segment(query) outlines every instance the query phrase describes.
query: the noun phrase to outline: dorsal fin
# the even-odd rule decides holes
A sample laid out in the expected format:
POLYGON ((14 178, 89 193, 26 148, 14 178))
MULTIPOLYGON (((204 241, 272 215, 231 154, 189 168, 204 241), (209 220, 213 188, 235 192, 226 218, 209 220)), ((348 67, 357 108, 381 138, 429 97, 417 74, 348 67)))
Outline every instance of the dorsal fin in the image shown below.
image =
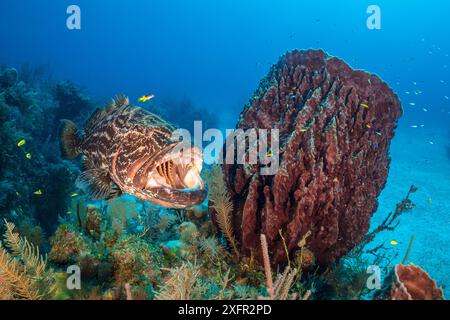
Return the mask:
POLYGON ((86 122, 85 126, 84 127, 84 132, 89 132, 90 130, 98 121, 100 119, 103 117, 104 113, 103 109, 97 108, 86 122))
POLYGON ((128 97, 123 94, 118 94, 109 105, 106 106, 105 111, 108 113, 117 108, 119 108, 123 106, 127 106, 129 105, 129 101, 128 97))
POLYGON ((84 127, 84 132, 88 132, 102 119, 107 115, 112 112, 112 111, 125 105, 129 105, 129 98, 122 94, 118 94, 113 100, 102 109, 98 108, 96 110, 91 116, 86 123, 84 127))

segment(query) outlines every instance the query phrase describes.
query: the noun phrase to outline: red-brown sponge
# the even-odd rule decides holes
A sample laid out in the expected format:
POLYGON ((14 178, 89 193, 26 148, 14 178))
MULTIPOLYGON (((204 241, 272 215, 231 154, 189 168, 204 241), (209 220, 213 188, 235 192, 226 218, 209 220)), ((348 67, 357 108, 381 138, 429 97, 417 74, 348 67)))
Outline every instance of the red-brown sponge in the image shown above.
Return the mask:
POLYGON ((260 251, 258 238, 261 233, 266 234, 273 263, 282 263, 287 260, 280 230, 292 259, 297 250, 299 242, 307 232, 311 231, 305 246, 313 252, 319 264, 327 265, 344 255, 358 243, 369 228, 370 217, 376 210, 378 205, 377 198, 386 183, 390 160, 388 152, 397 121, 403 112, 398 98, 385 82, 375 75, 351 69, 346 63, 319 50, 292 51, 283 56, 262 81, 252 100, 245 107, 236 128, 248 129, 253 128, 267 129, 276 128, 280 129, 280 169, 274 176, 260 176, 261 164, 246 166, 236 164, 223 165, 223 170, 226 182, 234 203, 233 228, 242 253, 249 256, 253 253, 258 256, 260 251))

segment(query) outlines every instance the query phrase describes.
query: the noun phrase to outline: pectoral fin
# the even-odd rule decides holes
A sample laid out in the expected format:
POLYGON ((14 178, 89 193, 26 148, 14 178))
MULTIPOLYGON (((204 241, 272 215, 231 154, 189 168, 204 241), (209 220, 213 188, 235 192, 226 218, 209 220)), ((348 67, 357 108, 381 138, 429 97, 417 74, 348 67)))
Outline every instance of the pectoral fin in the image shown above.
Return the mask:
POLYGON ((83 171, 76 181, 76 186, 85 191, 89 196, 95 199, 111 199, 120 196, 122 193, 120 189, 112 180, 109 173, 107 169, 88 169, 90 170, 83 171))

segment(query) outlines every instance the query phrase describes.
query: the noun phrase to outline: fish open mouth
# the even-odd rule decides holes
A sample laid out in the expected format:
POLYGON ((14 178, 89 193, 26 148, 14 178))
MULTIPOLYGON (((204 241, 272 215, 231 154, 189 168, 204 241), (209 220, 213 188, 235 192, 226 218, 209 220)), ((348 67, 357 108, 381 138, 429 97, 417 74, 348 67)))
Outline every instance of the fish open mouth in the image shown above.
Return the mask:
POLYGON ((206 188, 200 174, 202 167, 203 159, 201 150, 195 147, 191 147, 186 149, 174 147, 158 156, 148 174, 147 181, 144 190, 152 193, 156 201, 166 206, 179 208, 183 207, 192 206, 201 203, 206 197, 206 188))
POLYGON ((201 158, 195 157, 174 157, 171 155, 169 159, 163 162, 157 166, 155 171, 151 175, 158 185, 176 189, 188 189, 193 188, 202 184, 202 180, 200 176, 200 172, 202 168, 201 158))

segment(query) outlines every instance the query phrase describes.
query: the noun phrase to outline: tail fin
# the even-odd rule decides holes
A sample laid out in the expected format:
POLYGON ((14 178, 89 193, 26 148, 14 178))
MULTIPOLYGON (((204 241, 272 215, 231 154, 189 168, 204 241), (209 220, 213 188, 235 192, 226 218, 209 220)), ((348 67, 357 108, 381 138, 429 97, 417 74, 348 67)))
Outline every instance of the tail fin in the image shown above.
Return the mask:
POLYGON ((78 130, 75 123, 71 121, 63 119, 60 130, 60 142, 61 156, 65 159, 74 159, 80 154, 79 149, 79 145, 80 139, 78 135, 78 130))

